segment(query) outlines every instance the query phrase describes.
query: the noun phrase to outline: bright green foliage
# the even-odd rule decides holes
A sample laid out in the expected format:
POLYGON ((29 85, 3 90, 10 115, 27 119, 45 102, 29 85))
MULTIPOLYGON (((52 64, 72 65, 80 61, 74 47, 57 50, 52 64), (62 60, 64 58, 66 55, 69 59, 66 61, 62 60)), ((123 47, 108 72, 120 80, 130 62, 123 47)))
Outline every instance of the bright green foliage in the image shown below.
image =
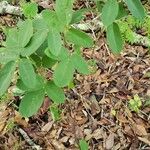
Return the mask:
POLYGON ((139 112, 139 108, 143 105, 142 104, 140 97, 138 95, 134 95, 133 99, 130 99, 129 103, 129 107, 132 111, 139 112))
POLYGON ((78 54, 73 54, 72 57, 72 59, 75 69, 77 69, 78 72, 82 74, 85 74, 86 75, 90 73, 88 66, 88 65, 84 59, 83 57, 78 54))
POLYGON ((107 27, 113 23, 117 17, 118 15, 119 6, 117 0, 108 0, 105 4, 102 10, 102 14, 101 17, 103 24, 107 27))
POLYGON ((34 71, 34 69, 32 65, 30 60, 26 59, 21 59, 19 63, 19 74, 21 78, 21 79, 26 86, 30 88, 35 87, 36 85, 36 75, 34 71))
POLYGON ((117 18, 116 17, 117 20, 127 16, 128 14, 127 10, 124 8, 124 5, 121 1, 119 4, 119 8, 117 18))
POLYGON ((20 79, 18 79, 17 84, 16 83, 17 88, 25 92, 26 93, 36 91, 43 89, 45 89, 45 80, 43 79, 44 78, 38 75, 36 75, 36 86, 34 87, 30 87, 26 86, 22 80, 20 79))
POLYGON ((19 112, 20 112, 22 116, 27 117, 29 117, 35 114, 36 114, 43 102, 44 98, 44 96, 45 92, 43 90, 40 90, 36 91, 30 92, 25 95, 21 101, 19 108, 19 112))
POLYGON ((43 19, 46 24, 49 30, 50 29, 54 29, 59 31, 63 31, 64 28, 62 26, 59 20, 55 11, 48 10, 44 10, 43 12, 42 10, 42 15, 43 19))
POLYGON ((32 38, 29 44, 25 47, 21 53, 22 56, 29 56, 35 52, 41 45, 45 40, 47 36, 47 32, 49 31, 46 30, 42 31, 44 30, 40 30, 36 32, 35 33, 32 38))
POLYGON ((83 139, 79 141, 79 144, 80 150, 89 150, 89 147, 87 142, 83 139))
POLYGON ((1 96, 5 93, 11 82, 12 76, 15 70, 16 65, 14 61, 11 61, 9 62, 1 69, 0 74, 0 96, 1 96))
POLYGON ((48 40, 48 47, 50 51, 53 55, 58 56, 60 53, 62 45, 62 42, 60 33, 56 30, 51 30, 49 31, 48 40))
POLYGON ((79 10, 73 12, 72 19, 70 23, 71 24, 77 23, 81 21, 84 17, 84 14, 89 10, 85 8, 83 8, 79 10))
POLYGON ((125 0, 125 1, 127 5, 129 10, 131 11, 132 15, 139 19, 143 19, 145 16, 146 15, 143 7, 140 0, 125 0))
POLYGON ((115 23, 114 23, 108 27, 107 30, 107 41, 111 49, 114 54, 119 54, 123 48, 123 41, 121 35, 120 30, 117 24, 115 23))
POLYGON ((14 51, 18 52, 21 48, 19 41, 20 41, 19 38, 19 34, 17 28, 12 28, 14 29, 9 30, 6 41, 6 46, 8 50, 14 51))
POLYGON ((18 25, 19 29, 16 28, 12 29, 8 32, 8 36, 6 40, 6 45, 7 49, 13 51, 18 52, 22 50, 24 46, 25 47, 28 44, 33 34, 33 29, 32 20, 28 19, 26 20, 23 22, 22 22, 18 25))
POLYGON ((73 78, 74 69, 74 65, 70 58, 69 58, 67 59, 66 59, 59 63, 56 67, 54 72, 54 76, 53 76, 55 84, 60 87, 64 87, 68 85, 73 78))
POLYGON ((53 121, 56 121, 60 120, 61 116, 61 111, 56 104, 54 104, 50 107, 50 111, 52 116, 53 121))
POLYGON ((63 47, 62 46, 60 52, 58 56, 53 55, 48 48, 45 50, 45 54, 50 58, 54 60, 60 61, 64 61, 63 60, 68 58, 70 56, 69 53, 68 49, 67 49, 63 47))
POLYGON ((92 47, 93 43, 93 40, 90 38, 92 37, 90 37, 85 33, 79 30, 72 28, 70 28, 67 32, 65 36, 65 37, 67 41, 79 46, 86 47, 92 47))
POLYGON ((62 89, 58 87, 54 84, 55 83, 51 81, 47 83, 46 87, 46 91, 50 99, 51 98, 55 103, 60 104, 58 103, 63 103, 65 100, 65 95, 62 89))
POLYGON ((146 100, 144 106, 149 107, 150 105, 150 98, 146 100))
POLYGON ((26 20, 19 25, 19 34, 18 32, 19 43, 20 47, 24 47, 28 44, 30 40, 33 35, 33 29, 32 20, 28 19, 26 20))
POLYGON ((52 59, 49 57, 45 55, 45 56, 42 57, 42 66, 45 68, 51 68, 58 62, 56 60, 52 59))
POLYGON ((25 3, 23 6, 23 15, 24 13, 25 17, 30 18, 32 18, 36 16, 38 11, 38 5, 35 3, 25 3))
POLYGON ((58 0, 56 1, 56 5, 55 7, 56 13, 58 18, 61 23, 62 26, 66 26, 67 25, 71 22, 73 11, 72 9, 74 0, 58 0))
POLYGON ((15 53, 17 52, 9 51, 5 48, 0 48, 0 62, 1 64, 5 64, 11 61, 13 61, 17 59, 18 58, 18 54, 15 53))

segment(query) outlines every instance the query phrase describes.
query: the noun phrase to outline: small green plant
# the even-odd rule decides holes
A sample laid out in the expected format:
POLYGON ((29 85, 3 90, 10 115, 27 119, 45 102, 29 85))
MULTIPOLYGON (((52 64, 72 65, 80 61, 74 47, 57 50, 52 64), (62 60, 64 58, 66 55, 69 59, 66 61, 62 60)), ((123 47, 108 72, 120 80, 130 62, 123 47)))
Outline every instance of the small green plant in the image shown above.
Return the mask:
POLYGON ((52 104, 54 105, 50 106, 50 110, 53 121, 59 121, 61 118, 61 110, 59 109, 57 104, 52 104))
MULTIPOLYGON (((23 4, 23 12, 26 19, 18 22, 17 27, 10 29, 6 34, 6 40, 0 50, 0 64, 2 64, 0 75, 0 96, 3 96, 9 87, 12 81, 15 81, 17 88, 21 90, 20 92, 22 99, 19 108, 19 112, 25 117, 29 117, 35 114, 41 106, 45 97, 48 96, 54 103, 59 104, 64 103, 65 99, 63 88, 69 86, 72 82, 76 71, 84 75, 90 74, 90 69, 87 62, 82 55, 82 48, 91 48, 94 44, 92 37, 80 30, 75 28, 74 24, 80 22, 83 18, 83 14, 89 10, 83 9, 76 11, 73 10, 73 5, 76 0, 56 0, 54 10, 44 10, 38 14, 38 9, 36 3, 27 3, 23 4), (54 74, 47 78, 45 72, 50 70, 54 74), (45 70, 43 74, 41 70, 45 70)), ((122 4, 123 3, 116 0, 108 0, 102 3, 103 5, 101 10, 98 4, 98 11, 102 10, 101 18, 106 29, 107 41, 113 53, 117 54, 122 50, 124 42, 118 24, 118 20, 127 15, 122 4)), ((142 20, 145 16, 145 12, 140 0, 125 0, 125 3, 134 17, 142 20)), ((56 113, 52 106, 51 111, 55 115, 54 119, 57 120, 58 113, 56 113)), ((97 4, 100 2, 96 1, 97 4)))
POLYGON ((142 103, 140 98, 137 94, 135 95, 134 95, 133 99, 130 99, 129 103, 129 107, 131 110, 132 111, 133 111, 138 113, 140 108, 142 105, 142 103))
POLYGON ((140 0, 126 0, 118 2, 117 0, 107 0, 104 4, 104 1, 102 4, 101 0, 96 0, 98 9, 100 11, 101 15, 101 19, 106 29, 106 36, 108 44, 110 48, 114 54, 118 54, 122 51, 125 41, 129 41, 131 44, 133 41, 134 35, 133 37, 132 30, 127 26, 129 25, 124 23, 127 21, 125 20, 129 18, 129 11, 131 12, 132 16, 130 20, 133 24, 133 20, 134 20, 134 25, 139 25, 144 19, 146 15, 146 13, 143 6, 142 5, 140 0), (124 4, 126 4, 128 8, 128 11, 124 6, 124 4), (133 16, 136 19, 131 20, 133 16), (124 33, 123 38, 121 33, 124 33), (120 22, 122 23, 120 26, 120 22), (103 7, 101 6, 104 5, 103 7), (123 29, 123 32, 122 31, 123 29))
POLYGON ((87 142, 83 139, 79 141, 79 144, 80 150, 89 150, 89 147, 87 142))

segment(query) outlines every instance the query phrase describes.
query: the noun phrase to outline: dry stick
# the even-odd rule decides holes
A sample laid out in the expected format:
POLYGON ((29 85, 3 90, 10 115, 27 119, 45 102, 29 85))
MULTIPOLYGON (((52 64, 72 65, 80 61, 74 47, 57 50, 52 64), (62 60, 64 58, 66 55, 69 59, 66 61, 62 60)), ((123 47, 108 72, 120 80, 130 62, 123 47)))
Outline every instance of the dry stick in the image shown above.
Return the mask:
POLYGON ((23 129, 19 128, 18 130, 19 132, 23 137, 28 144, 34 149, 38 150, 42 150, 42 148, 38 145, 34 143, 23 129))
POLYGON ((6 1, 2 1, 1 3, 0 1, 0 14, 2 15, 7 14, 18 15, 22 15, 22 12, 20 7, 11 5, 6 1))

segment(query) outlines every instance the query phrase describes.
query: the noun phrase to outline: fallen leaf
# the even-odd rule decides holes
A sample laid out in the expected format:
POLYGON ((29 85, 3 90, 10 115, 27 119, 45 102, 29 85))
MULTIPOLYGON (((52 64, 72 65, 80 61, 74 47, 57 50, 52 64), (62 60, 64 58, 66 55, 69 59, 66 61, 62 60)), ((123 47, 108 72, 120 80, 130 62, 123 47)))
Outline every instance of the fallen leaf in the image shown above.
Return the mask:
POLYGON ((144 126, 135 124, 134 123, 133 128, 134 132, 138 135, 140 136, 144 136, 147 135, 147 132, 144 126))
POLYGON ((107 150, 110 150, 112 147, 113 149, 114 143, 115 134, 113 133, 111 133, 106 140, 105 146, 107 150))
POLYGON ((19 112, 15 111, 14 123, 15 121, 17 124, 22 126, 26 128, 27 126, 28 128, 28 122, 24 119, 22 119, 22 117, 19 112))
POLYGON ((54 122, 52 121, 50 122, 49 122, 42 127, 41 131, 45 132, 49 132, 52 127, 54 122))
POLYGON ((148 139, 140 137, 138 137, 138 139, 146 144, 148 144, 150 147, 150 141, 148 139))

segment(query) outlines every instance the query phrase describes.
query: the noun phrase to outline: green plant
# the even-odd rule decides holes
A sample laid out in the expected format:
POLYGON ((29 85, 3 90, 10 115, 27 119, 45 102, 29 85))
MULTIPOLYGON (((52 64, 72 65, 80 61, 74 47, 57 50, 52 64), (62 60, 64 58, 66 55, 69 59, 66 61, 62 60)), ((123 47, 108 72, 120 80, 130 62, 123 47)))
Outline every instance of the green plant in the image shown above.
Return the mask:
POLYGON ((130 99, 129 104, 129 108, 133 111, 138 113, 140 108, 142 105, 142 103, 140 98, 137 94, 135 95, 134 95, 133 99, 130 99))
MULTIPOLYGON (((92 38, 85 33, 72 27, 70 22, 76 22, 76 18, 72 18, 73 14, 72 6, 74 1, 72 0, 64 0, 62 1, 56 1, 55 11, 45 10, 40 13, 41 17, 35 17, 35 14, 37 12, 33 3, 27 4, 24 7, 24 12, 27 19, 24 21, 18 23, 17 27, 9 30, 6 41, 4 47, 0 49, 0 63, 4 65, 0 73, 0 96, 2 96, 10 85, 13 76, 15 72, 18 74, 17 84, 16 85, 20 90, 24 91, 24 94, 20 104, 19 109, 20 113, 25 117, 29 117, 35 114, 38 110, 42 104, 46 93, 56 104, 64 103, 65 99, 65 94, 61 88, 69 85, 73 79, 73 75, 76 69, 79 73, 86 74, 90 74, 89 70, 88 65, 85 60, 82 56, 80 52, 82 47, 89 47, 93 46, 93 42, 92 38), (52 68, 54 71, 53 78, 48 80, 38 72, 38 68, 45 68, 52 68), (34 7, 35 12, 31 11, 34 7), (63 20, 59 18, 64 18, 63 20)), ((77 21, 79 20, 77 17, 77 21)))
MULTIPOLYGON (((83 19, 83 15, 88 9, 83 9, 76 11, 73 10, 73 4, 76 0, 56 0, 55 6, 54 10, 43 10, 39 15, 37 5, 34 3, 26 3, 22 5, 25 18, 25 21, 19 21, 16 28, 10 29, 6 34, 6 41, 0 49, 0 64, 2 64, 2 68, 0 72, 0 96, 3 96, 11 84, 12 78, 16 78, 13 81, 17 81, 16 85, 19 90, 21 90, 19 94, 23 95, 19 108, 19 112, 25 117, 29 117, 35 114, 43 103, 45 95, 49 97, 56 104, 64 103, 65 99, 63 88, 72 84, 75 71, 82 74, 87 75, 91 72, 87 62, 85 60, 82 55, 82 48, 88 48, 94 45, 93 39, 86 33, 74 27, 73 25, 79 22, 83 19), (45 76, 46 72, 51 69, 53 75, 48 78, 45 76)), ((101 3, 104 5, 101 10, 100 5, 97 5, 102 12, 101 18, 106 28, 107 34, 107 41, 113 53, 117 54, 122 50, 124 42, 118 24, 118 20, 127 15, 122 3, 118 3, 117 0, 108 0, 101 3)), ((139 0, 124 0, 133 15, 137 18, 142 19, 145 15, 144 9, 139 0)), ((99 0, 95 2, 99 4, 99 0)))
POLYGON ((80 150, 88 150, 89 148, 88 143, 83 139, 79 141, 79 144, 80 150))
POLYGON ((58 107, 58 105, 54 104, 51 106, 50 107, 50 111, 53 121, 57 121, 60 120, 61 116, 61 111, 58 107))
POLYGON ((114 54, 119 54, 123 48, 123 45, 125 41, 129 41, 131 44, 133 41, 133 36, 132 31, 125 22, 127 18, 129 21, 129 11, 130 11, 132 15, 136 18, 136 22, 134 18, 134 21, 135 25, 139 25, 139 23, 143 22, 144 18, 146 15, 144 8, 142 5, 140 0, 126 0, 118 2, 117 0, 108 0, 104 3, 101 3, 101 0, 96 0, 98 9, 100 11, 101 15, 101 19, 106 29, 106 35, 108 44, 114 54), (128 11, 124 6, 124 4, 126 4, 128 8, 128 11), (122 34, 122 33, 124 33, 123 37, 122 34), (104 5, 103 7, 100 5, 104 5), (119 25, 120 24, 122 25, 119 25))

